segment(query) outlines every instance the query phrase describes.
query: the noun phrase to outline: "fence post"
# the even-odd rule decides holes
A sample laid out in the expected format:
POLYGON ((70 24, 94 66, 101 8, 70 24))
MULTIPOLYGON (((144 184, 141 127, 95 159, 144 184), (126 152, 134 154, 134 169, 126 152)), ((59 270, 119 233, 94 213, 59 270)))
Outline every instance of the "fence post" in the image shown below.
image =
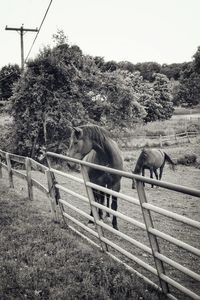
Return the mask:
POLYGON ((146 195, 144 189, 143 183, 140 181, 136 181, 137 192, 139 197, 140 205, 142 210, 143 218, 145 223, 146 229, 148 236, 154 259, 156 268, 157 270, 158 276, 160 283, 160 285, 162 289, 165 294, 169 293, 169 288, 168 283, 167 283, 161 279, 160 275, 163 274, 165 274, 164 266, 162 261, 155 257, 154 253, 160 253, 159 245, 158 242, 157 237, 149 232, 149 228, 154 228, 153 221, 151 215, 150 210, 143 208, 143 203, 147 203, 147 200, 146 195))
POLYGON ((186 135, 189 143, 192 142, 190 140, 188 131, 186 131, 186 135))
POLYGON ((159 142, 161 148, 162 146, 162 135, 159 136, 159 142))
POLYGON ((59 223, 58 213, 56 207, 57 203, 56 205, 55 188, 54 181, 52 179, 52 175, 50 170, 46 170, 46 171, 48 186, 49 193, 48 196, 50 200, 51 205, 52 217, 52 218, 55 223, 59 223))
POLYGON ((8 170, 9 184, 10 188, 14 188, 13 178, 12 169, 10 157, 9 153, 6 153, 6 161, 8 170))
POLYGON ((29 200, 31 200, 32 202, 33 198, 33 188, 32 184, 31 171, 31 162, 29 158, 27 157, 26 156, 25 163, 26 171, 27 179, 28 195, 29 200))
POLYGON ((176 133, 175 134, 175 143, 178 143, 178 139, 176 133))
POLYGON ((94 222, 96 226, 98 235, 101 246, 103 252, 107 252, 108 250, 107 244, 103 242, 102 241, 101 237, 103 237, 103 231, 100 225, 98 225, 96 221, 100 221, 100 219, 97 208, 91 204, 95 201, 94 192, 93 194, 93 189, 87 186, 86 183, 86 182, 90 181, 87 170, 87 168, 81 165, 81 169, 85 185, 89 201, 91 210, 94 218, 94 222))

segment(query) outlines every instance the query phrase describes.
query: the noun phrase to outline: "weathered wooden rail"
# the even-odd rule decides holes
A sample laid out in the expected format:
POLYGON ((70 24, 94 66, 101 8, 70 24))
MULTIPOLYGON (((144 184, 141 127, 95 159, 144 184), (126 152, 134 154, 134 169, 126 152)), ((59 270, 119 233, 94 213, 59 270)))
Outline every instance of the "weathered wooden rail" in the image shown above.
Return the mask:
POLYGON ((153 146, 162 147, 169 144, 176 144, 189 143, 195 138, 199 138, 200 134, 199 132, 195 131, 183 131, 185 132, 171 134, 171 135, 159 135, 152 136, 154 135, 146 136, 138 136, 133 138, 133 136, 129 134, 125 135, 121 139, 126 148, 133 148, 133 144, 135 148, 139 148, 144 146, 149 143, 155 145, 153 146), (131 141, 133 140, 134 142, 131 141))
POLYGON ((47 152, 47 158, 58 158, 65 161, 70 161, 80 165, 82 174, 82 178, 77 177, 62 171, 55 169, 50 166, 48 168, 38 163, 31 159, 15 155, 0 151, 1 162, 0 169, 4 168, 8 173, 10 187, 13 187, 13 175, 17 176, 27 181, 29 199, 33 201, 33 195, 32 188, 34 186, 49 196, 51 203, 53 218, 57 222, 59 218, 59 212, 72 230, 93 244, 101 248, 105 252, 114 259, 122 263, 129 269, 135 273, 148 283, 165 293, 169 299, 177 299, 171 291, 171 286, 192 299, 200 299, 200 295, 177 281, 166 273, 166 264, 188 276, 199 283, 200 279, 199 273, 184 266, 160 251, 159 239, 166 241, 200 258, 200 249, 178 239, 155 228, 151 212, 155 212, 168 218, 199 230, 200 228, 200 222, 149 203, 143 186, 143 182, 149 183, 173 191, 195 197, 198 202, 200 195, 200 191, 182 186, 173 184, 144 177, 123 171, 116 170, 71 158, 51 152, 47 152), (113 191, 90 182, 87 173, 87 167, 91 167, 122 176, 131 180, 134 178, 136 182, 138 198, 137 198, 113 191), (113 210, 96 202, 94 198, 93 189, 115 196, 128 202, 140 207, 143 215, 143 223, 118 211, 113 210), (147 232, 149 240, 149 247, 125 233, 118 231, 114 229, 103 221, 99 219, 98 210, 99 208, 114 215, 130 224, 147 232), (104 230, 140 249, 154 258, 154 262, 153 266, 143 260, 109 238, 104 234, 104 230), (59 189, 64 194, 70 195, 75 198, 87 204, 92 210, 94 216, 91 216, 80 208, 78 208, 66 198, 61 196, 58 202, 59 206, 59 210, 57 209, 55 201, 55 189, 59 189), (58 183, 54 183, 51 175, 56 176, 61 176, 66 179, 72 180, 84 185, 86 189, 86 196, 80 194, 70 188, 58 183), (153 281, 136 269, 124 262, 110 251, 108 251, 108 247, 112 248, 155 276, 160 280, 158 284, 153 281), (31 177, 31 169, 42 171, 47 177, 48 187, 43 186, 42 184, 31 177), (78 218, 69 213, 71 210, 87 220, 91 220, 95 223, 95 227, 91 228, 78 218), (12 165, 13 161, 25 166, 25 174, 21 171, 14 169, 12 165), (95 237, 99 243, 96 242, 91 236, 95 237), (72 221, 76 226, 71 226, 72 221), (84 234, 82 230, 88 233, 84 234))

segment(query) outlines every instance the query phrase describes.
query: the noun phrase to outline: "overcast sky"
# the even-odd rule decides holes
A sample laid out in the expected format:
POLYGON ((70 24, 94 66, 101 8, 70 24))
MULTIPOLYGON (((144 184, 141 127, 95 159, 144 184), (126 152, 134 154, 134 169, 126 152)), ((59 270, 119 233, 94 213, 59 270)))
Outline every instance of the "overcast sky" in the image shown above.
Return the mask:
MULTIPOLYGON (((106 60, 125 61, 129 61, 133 63, 149 61, 157 62, 162 64, 179 63, 191 60, 200 45, 200 0, 53 0, 49 11, 29 57, 34 58, 42 47, 48 45, 53 45, 52 35, 57 32, 57 29, 62 29, 68 38, 69 43, 78 45, 85 54, 89 54, 95 56, 102 56, 106 60)), ((21 64, 20 43, 20 34, 16 31, 6 31, 4 26, 20 28, 23 23, 25 28, 29 28, 34 29, 40 25, 50 1, 51 0, 0 0, 0 68, 8 63, 15 64, 13 63, 21 64)), ((24 36, 24 51, 26 57, 33 41, 36 33, 28 32, 24 36)))

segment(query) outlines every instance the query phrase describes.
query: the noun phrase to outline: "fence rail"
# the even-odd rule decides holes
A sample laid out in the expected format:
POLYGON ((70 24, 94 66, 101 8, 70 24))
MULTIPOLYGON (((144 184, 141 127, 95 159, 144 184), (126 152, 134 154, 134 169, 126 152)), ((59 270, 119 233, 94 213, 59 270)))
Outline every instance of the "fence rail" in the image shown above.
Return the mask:
POLYGON ((127 134, 126 136, 125 134, 123 138, 120 138, 127 149, 127 147, 132 149, 133 145, 137 147, 145 146, 145 143, 153 143, 153 145, 157 146, 162 147, 167 144, 176 144, 186 142, 190 143, 194 137, 195 138, 200 137, 200 133, 196 131, 183 131, 185 132, 170 134, 172 135, 154 135, 156 136, 151 135, 147 136, 143 135, 139 136, 139 135, 133 137, 133 135, 127 134), (144 142, 143 143, 143 144, 140 143, 144 142))
POLYGON ((199 295, 176 280, 166 273, 166 264, 188 276, 193 280, 200 281, 200 274, 182 265, 170 257, 160 251, 160 239, 168 242, 200 258, 200 250, 193 246, 155 228, 152 216, 152 212, 154 212, 192 227, 199 230, 200 228, 200 222, 151 204, 148 201, 143 182, 150 183, 168 190, 193 196, 199 201, 200 195, 200 191, 183 186, 144 177, 127 172, 121 171, 75 159, 51 152, 47 152, 48 161, 52 158, 58 158, 62 160, 73 162, 80 165, 83 178, 79 178, 67 173, 51 167, 47 167, 27 157, 23 157, 5 152, 0 150, 0 176, 2 176, 2 169, 6 170, 8 174, 9 182, 10 187, 14 187, 13 175, 26 180, 28 189, 28 198, 33 201, 33 187, 35 187, 47 195, 50 200, 53 220, 59 221, 59 213, 68 224, 69 220, 82 230, 78 230, 69 224, 69 227, 82 237, 89 241, 94 245, 98 245, 94 240, 81 232, 83 230, 99 241, 101 249, 117 261, 119 261, 134 272, 148 283, 156 287, 167 295, 169 299, 176 299, 171 289, 171 286, 193 299, 200 299, 199 295), (90 182, 87 173, 87 167, 105 171, 113 174, 117 174, 128 179, 135 179, 136 183, 138 198, 127 195, 123 193, 117 192, 90 182), (119 198, 127 202, 140 207, 143 215, 143 223, 121 212, 113 210, 96 202, 93 193, 93 189, 119 198), (98 210, 99 209, 112 214, 147 233, 149 241, 149 247, 125 233, 118 231, 99 219, 98 210), (104 230, 119 238, 142 250, 154 259, 154 266, 149 264, 109 238, 104 234, 104 230), (108 251, 108 246, 122 254, 132 261, 158 278, 160 284, 157 284, 139 271, 124 262, 115 255, 108 251), (86 187, 87 196, 81 195, 68 186, 67 187, 55 182, 53 179, 57 174, 63 178, 74 181, 86 187), (58 200, 58 205, 56 205, 55 193, 56 189, 88 205, 92 209, 93 217, 80 208, 75 206, 74 202, 70 203, 67 198, 60 197, 58 200), (47 179, 47 187, 32 177, 32 170, 35 170, 43 173, 47 179), (80 220, 83 218, 95 222, 95 229, 91 229, 80 220), (16 162, 24 167, 24 171, 14 168, 16 162), (81 216, 79 218, 75 217, 69 212, 72 211, 81 216))

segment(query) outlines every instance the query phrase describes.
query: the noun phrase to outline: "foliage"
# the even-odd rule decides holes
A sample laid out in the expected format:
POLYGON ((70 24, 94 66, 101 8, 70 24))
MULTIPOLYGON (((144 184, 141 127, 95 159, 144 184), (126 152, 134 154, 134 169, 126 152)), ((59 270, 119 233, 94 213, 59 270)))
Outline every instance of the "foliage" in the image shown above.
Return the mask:
POLYGON ((0 71, 0 96, 2 100, 7 100, 11 97, 12 93, 13 84, 18 81, 19 77, 20 79, 20 74, 21 74, 19 66, 15 64, 15 65, 8 64, 8 65, 3 67, 0 71))
MULTIPOLYGON (((78 64, 79 60, 75 58, 81 56, 81 52, 79 49, 62 45, 57 47, 52 52, 48 47, 41 52, 37 59, 29 62, 26 71, 15 88, 14 94, 12 98, 13 103, 12 110, 17 133, 16 138, 17 152, 27 155, 34 156, 35 147, 37 143, 42 144, 51 144, 59 140, 62 141, 68 135, 67 126, 72 124, 70 121, 75 117, 80 118, 81 113, 84 114, 83 107, 80 102, 76 101, 77 94, 76 91, 76 86, 73 82, 77 80, 77 71, 74 63, 78 64), (65 59, 65 64, 62 63, 65 59)), ((59 151, 58 144, 54 149, 59 151)))
POLYGON ((194 55, 194 60, 186 66, 183 70, 181 74, 179 87, 175 93, 174 102, 177 105, 184 105, 188 107, 191 107, 199 104, 200 102, 200 52, 200 48, 199 46, 197 51, 194 55))
POLYGON ((183 155, 184 156, 178 158, 177 160, 177 164, 186 165, 186 166, 195 165, 197 160, 197 158, 196 154, 187 154, 183 155))
POLYGON ((143 79, 139 71, 134 71, 133 64, 126 62, 119 64, 113 61, 105 62, 102 57, 93 57, 88 55, 84 55, 79 47, 75 45, 71 46, 65 42, 67 38, 62 30, 58 30, 54 36, 54 40, 56 44, 55 48, 46 47, 40 51, 39 55, 33 60, 28 62, 25 72, 15 87, 13 96, 11 97, 12 103, 12 114, 14 118, 15 130, 15 152, 24 155, 28 155, 34 157, 36 149, 38 145, 44 145, 54 151, 59 152, 65 152, 69 142, 70 126, 76 126, 89 123, 97 123, 110 129, 133 128, 136 123, 143 121, 148 122, 161 119, 168 119, 172 114, 170 90, 167 79, 165 75, 152 75, 153 70, 158 70, 159 66, 155 63, 149 63, 144 65, 144 70, 148 70, 151 75, 145 74, 151 78, 152 83, 143 79))

